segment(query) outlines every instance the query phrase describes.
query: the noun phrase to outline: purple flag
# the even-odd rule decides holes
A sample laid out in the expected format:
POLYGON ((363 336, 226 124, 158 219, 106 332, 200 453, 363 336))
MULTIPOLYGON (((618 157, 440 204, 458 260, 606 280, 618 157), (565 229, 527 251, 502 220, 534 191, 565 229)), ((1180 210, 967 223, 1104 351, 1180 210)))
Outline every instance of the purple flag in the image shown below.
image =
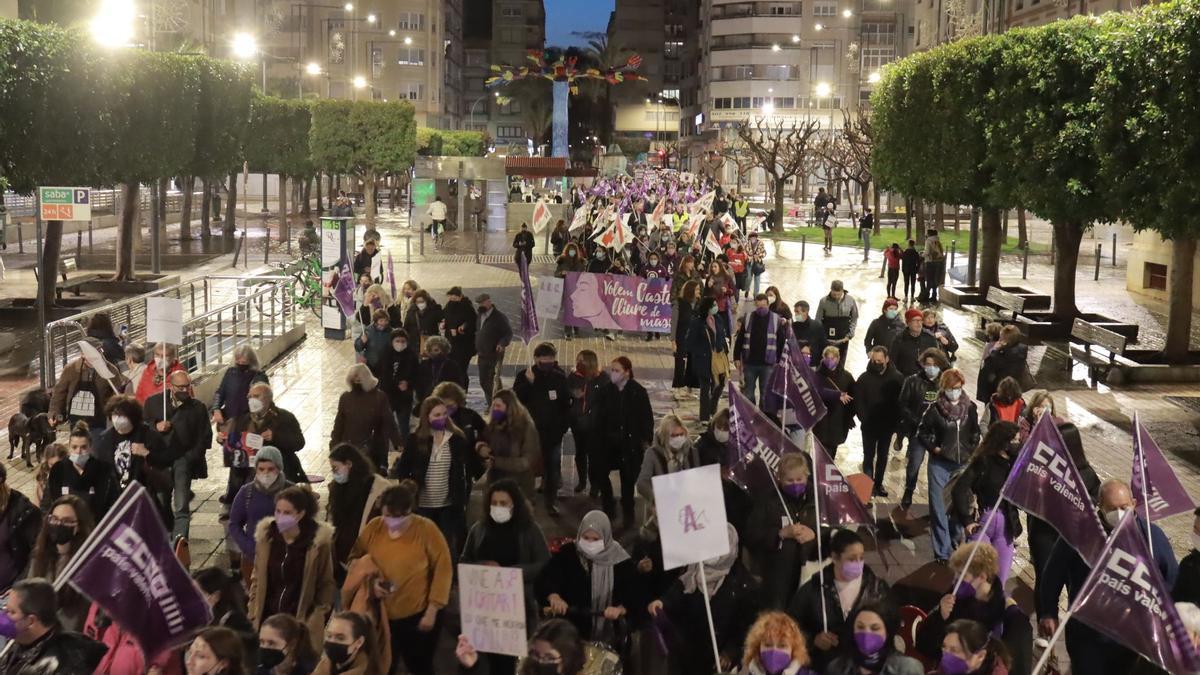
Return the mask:
POLYGON ((813 483, 818 487, 821 500, 819 506, 822 523, 831 527, 837 527, 852 524, 859 524, 874 527, 875 522, 819 441, 813 436, 814 479, 813 483))
POLYGON ((1140 502, 1139 513, 1148 513, 1150 522, 1174 515, 1193 512, 1196 506, 1160 449, 1134 412, 1133 463, 1130 485, 1134 498, 1140 502), (1143 475, 1146 483, 1143 488, 1143 475))
POLYGON ((794 336, 790 334, 784 348, 782 358, 769 376, 768 389, 780 398, 786 398, 787 410, 795 415, 795 422, 808 431, 827 414, 827 409, 819 393, 819 384, 816 379, 815 372, 804 360, 794 336))
POLYGON ((1070 614, 1116 641, 1127 646, 1171 673, 1200 673, 1200 661, 1159 570, 1148 550, 1146 540, 1138 525, 1136 516, 1131 513, 1126 515, 1109 536, 1090 573, 1071 606, 1070 614))
POLYGON ((1051 416, 1044 414, 1037 423, 1015 462, 1002 491, 1002 495, 1016 506, 1047 521, 1088 563, 1094 563, 1104 546, 1105 534, 1094 504, 1086 490, 1080 475, 1051 416))
POLYGON ((536 314, 534 298, 530 280, 528 264, 524 256, 518 254, 517 258, 519 275, 522 283, 521 296, 521 314, 519 334, 525 345, 538 334, 540 330, 538 319, 536 314))
POLYGON ((340 307, 342 312, 346 317, 352 317, 355 313, 354 292, 355 284, 353 276, 350 268, 343 259, 339 265, 339 273, 333 289, 333 295, 340 307))
POLYGON ((728 387, 730 426, 730 437, 727 446, 726 476, 735 483, 746 489, 770 489, 782 454, 803 452, 800 448, 741 393, 736 384, 729 382, 728 387), (752 469, 755 459, 761 459, 760 468, 752 469))
POLYGON ((395 277, 393 259, 389 249, 387 256, 387 270, 391 296, 395 301, 397 291, 395 277))
POLYGON ((137 639, 145 654, 150 657, 188 641, 194 633, 208 625, 213 617, 202 592, 176 558, 156 505, 142 484, 134 482, 127 488, 70 562, 62 577, 95 603, 137 639))
POLYGON ((671 312, 670 281, 662 278, 649 279, 635 276, 570 272, 565 276, 562 304, 563 324, 583 328, 665 333, 671 330, 671 312))

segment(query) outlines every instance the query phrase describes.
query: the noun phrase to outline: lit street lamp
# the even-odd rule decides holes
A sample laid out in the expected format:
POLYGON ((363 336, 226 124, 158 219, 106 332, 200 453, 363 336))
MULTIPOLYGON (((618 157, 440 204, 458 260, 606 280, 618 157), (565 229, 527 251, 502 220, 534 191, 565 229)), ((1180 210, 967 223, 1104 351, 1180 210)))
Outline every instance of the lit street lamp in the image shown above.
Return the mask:
POLYGON ((239 32, 234 34, 231 43, 231 50, 236 59, 245 60, 251 59, 258 54, 258 46, 256 38, 252 34, 245 32, 239 32))
POLYGON ((360 75, 353 78, 353 84, 356 89, 362 89, 367 86, 367 82, 365 77, 360 75))
POLYGON ((879 82, 881 78, 881 75, 879 71, 874 71, 869 74, 868 78, 868 82, 873 84, 879 82))
POLYGON ((842 11, 842 14, 843 18, 850 18, 854 15, 851 9, 847 8, 842 11))
POLYGON ((97 13, 90 22, 89 27, 94 40, 103 47, 110 48, 123 47, 129 45, 133 38, 136 15, 136 11, 132 0, 102 0, 97 13))
POLYGON ((369 13, 366 18, 368 23, 375 23, 377 20, 377 16, 373 13, 369 13))

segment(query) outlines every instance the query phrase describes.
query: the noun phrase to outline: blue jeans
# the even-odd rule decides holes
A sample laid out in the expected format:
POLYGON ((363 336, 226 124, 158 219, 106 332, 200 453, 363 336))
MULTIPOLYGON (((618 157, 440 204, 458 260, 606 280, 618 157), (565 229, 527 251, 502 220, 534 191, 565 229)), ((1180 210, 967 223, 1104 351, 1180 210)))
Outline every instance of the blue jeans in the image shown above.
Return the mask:
POLYGON ((902 505, 911 504, 912 499, 921 467, 924 461, 927 450, 923 444, 914 436, 909 438, 909 446, 907 456, 904 493, 902 499, 902 505))
POLYGON ((931 522, 931 533, 935 559, 948 560, 953 550, 954 542, 962 540, 962 526, 956 522, 951 522, 947 514, 946 506, 943 501, 943 491, 951 476, 962 465, 945 460, 935 455, 929 457, 928 470, 929 507, 931 522))
POLYGON ((194 495, 191 489, 191 478, 189 464, 187 458, 180 458, 175 461, 172 467, 173 481, 173 494, 172 498, 174 513, 174 523, 172 533, 172 539, 179 536, 189 537, 191 501, 194 495))
POLYGON ((758 295, 760 291, 761 274, 753 274, 753 292, 752 297, 758 295))
POLYGON ((753 365, 743 362, 744 383, 743 392, 752 403, 760 404, 764 397, 768 379, 772 369, 771 365, 753 365))

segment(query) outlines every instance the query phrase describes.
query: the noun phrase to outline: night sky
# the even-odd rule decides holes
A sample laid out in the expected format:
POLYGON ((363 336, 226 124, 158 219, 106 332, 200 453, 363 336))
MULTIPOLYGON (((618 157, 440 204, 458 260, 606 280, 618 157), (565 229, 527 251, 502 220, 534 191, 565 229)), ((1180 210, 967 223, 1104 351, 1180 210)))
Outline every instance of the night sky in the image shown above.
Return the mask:
POLYGON ((546 23, 546 45, 551 46, 586 45, 586 40, 578 36, 572 35, 572 31, 591 31, 602 32, 606 30, 610 14, 613 9, 613 0, 544 0, 547 18, 546 23))

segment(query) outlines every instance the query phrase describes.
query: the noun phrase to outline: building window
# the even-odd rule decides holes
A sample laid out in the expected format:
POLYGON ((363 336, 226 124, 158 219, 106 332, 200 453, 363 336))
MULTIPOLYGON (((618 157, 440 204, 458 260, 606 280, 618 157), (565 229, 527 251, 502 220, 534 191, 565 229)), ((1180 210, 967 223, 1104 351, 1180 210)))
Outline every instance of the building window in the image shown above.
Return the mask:
POLYGON ((895 52, 894 48, 888 47, 886 48, 863 48, 861 52, 861 71, 868 74, 876 71, 895 60, 895 52))
POLYGON ((467 52, 466 57, 466 65, 471 66, 484 66, 488 65, 487 56, 485 52, 472 50, 467 52))
POLYGON ((414 100, 421 100, 423 97, 423 84, 419 83, 400 83, 399 96, 401 99, 414 100))
POLYGON ((379 78, 382 74, 384 63, 383 51, 382 47, 376 47, 372 46, 370 50, 370 60, 372 76, 374 78, 379 78))
POLYGON ((680 93, 679 89, 662 89, 659 94, 661 98, 669 100, 675 100, 679 99, 680 93))
POLYGON ((1167 291, 1167 284, 1168 266, 1160 264, 1147 262, 1144 265, 1144 288, 1153 290, 1167 291))
POLYGON ((424 65, 424 52, 423 48, 409 47, 403 47, 399 49, 397 63, 400 65, 424 65))
POLYGON ((769 14, 776 16, 800 16, 802 13, 802 4, 797 2, 797 3, 774 4, 770 5, 769 14))
POLYGON ((896 25, 894 23, 874 22, 864 22, 861 27, 860 31, 861 37, 861 43, 863 47, 873 47, 894 46, 895 42, 896 25))
POLYGON ((520 114, 522 110, 521 102, 511 98, 507 103, 498 106, 498 112, 505 115, 520 114))
POLYGON ((501 16, 508 18, 519 18, 523 17, 523 9, 519 6, 505 6, 501 8, 501 16))
POLYGON ((523 44, 525 39, 523 30, 515 28, 502 28, 499 32, 499 38, 502 43, 510 43, 523 44))
POLYGON ((424 14, 419 12, 400 12, 397 26, 399 30, 423 30, 425 25, 424 14))
POLYGON ((837 2, 832 2, 819 1, 814 3, 813 8, 813 15, 816 17, 835 17, 837 14, 837 2))
POLYGON ((522 126, 518 126, 501 125, 496 127, 496 133, 498 138, 523 138, 525 134, 522 126))

